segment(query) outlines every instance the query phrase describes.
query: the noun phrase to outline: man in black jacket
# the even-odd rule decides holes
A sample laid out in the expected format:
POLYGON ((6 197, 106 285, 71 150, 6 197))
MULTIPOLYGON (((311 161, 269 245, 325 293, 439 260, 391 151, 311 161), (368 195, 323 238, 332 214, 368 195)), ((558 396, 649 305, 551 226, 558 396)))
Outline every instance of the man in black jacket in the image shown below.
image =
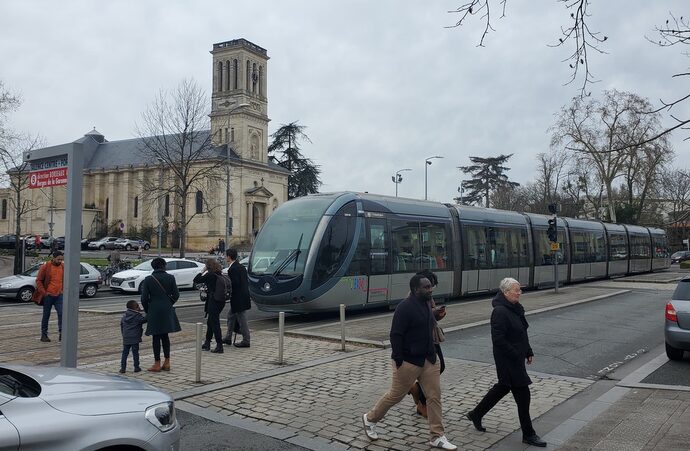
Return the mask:
POLYGON ((376 404, 374 408, 362 416, 365 433, 370 440, 379 439, 374 426, 385 416, 389 409, 405 398, 411 386, 418 380, 424 390, 427 400, 430 440, 429 444, 433 447, 448 450, 457 450, 456 446, 450 443, 444 434, 442 415, 440 381, 440 365, 434 344, 432 333, 434 322, 430 303, 433 287, 428 278, 418 273, 410 279, 410 295, 397 306, 394 314, 390 334, 393 365, 391 388, 376 404))
POLYGON ((246 313, 251 307, 251 302, 248 287, 248 278, 246 269, 237 260, 238 255, 237 250, 233 248, 229 248, 226 252, 226 260, 229 264, 228 271, 228 276, 232 283, 232 291, 230 301, 230 309, 228 313, 227 325, 228 327, 227 334, 223 341, 227 344, 232 344, 232 335, 236 325, 239 324, 239 332, 243 338, 240 343, 234 343, 234 346, 241 348, 246 348, 250 347, 250 333, 247 320, 246 313))

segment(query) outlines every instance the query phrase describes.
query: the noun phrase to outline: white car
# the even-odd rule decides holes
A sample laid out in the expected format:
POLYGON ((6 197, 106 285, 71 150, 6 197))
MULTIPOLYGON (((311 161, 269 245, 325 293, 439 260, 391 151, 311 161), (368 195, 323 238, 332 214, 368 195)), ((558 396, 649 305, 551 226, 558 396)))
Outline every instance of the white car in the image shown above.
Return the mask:
MULTIPOLYGON (((152 259, 143 262, 131 269, 115 273, 110 280, 110 288, 113 290, 127 292, 140 292, 140 285, 147 275, 152 274, 153 270, 151 266, 152 259)), ((193 280, 194 276, 203 271, 205 264, 197 261, 179 258, 163 258, 166 262, 166 271, 175 277, 178 288, 194 288, 193 280)))
MULTIPOLYGON (((23 302, 27 302, 31 301, 33 293, 36 288, 36 277, 41 265, 35 265, 27 270, 23 273, 0 278, 0 297, 8 297, 15 298, 23 302)), ((80 294, 90 299, 95 296, 102 281, 101 273, 94 267, 87 263, 81 262, 80 275, 80 294)))
POLYGON ((141 381, 113 375, 101 375, 77 369, 45 366, 27 366, 0 364, 0 450, 43 450, 62 451, 85 450, 138 450, 155 451, 160 450, 179 451, 180 426, 177 421, 173 397, 141 381))

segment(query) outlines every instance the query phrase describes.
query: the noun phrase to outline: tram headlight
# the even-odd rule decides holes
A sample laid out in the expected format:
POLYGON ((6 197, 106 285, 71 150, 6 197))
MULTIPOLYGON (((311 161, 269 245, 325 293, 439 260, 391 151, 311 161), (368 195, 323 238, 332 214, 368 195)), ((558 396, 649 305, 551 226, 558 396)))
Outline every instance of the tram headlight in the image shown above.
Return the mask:
POLYGON ((272 288, 270 283, 269 282, 265 282, 261 287, 262 291, 267 292, 269 292, 271 289, 272 288))

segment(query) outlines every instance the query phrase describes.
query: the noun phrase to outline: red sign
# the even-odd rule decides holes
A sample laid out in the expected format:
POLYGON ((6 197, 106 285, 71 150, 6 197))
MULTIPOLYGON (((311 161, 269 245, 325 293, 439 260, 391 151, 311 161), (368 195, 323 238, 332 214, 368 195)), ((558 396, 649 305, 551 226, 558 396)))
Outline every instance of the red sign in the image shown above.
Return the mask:
POLYGON ((44 188, 65 185, 67 184, 67 167, 59 167, 61 168, 48 169, 29 172, 29 188, 44 188))

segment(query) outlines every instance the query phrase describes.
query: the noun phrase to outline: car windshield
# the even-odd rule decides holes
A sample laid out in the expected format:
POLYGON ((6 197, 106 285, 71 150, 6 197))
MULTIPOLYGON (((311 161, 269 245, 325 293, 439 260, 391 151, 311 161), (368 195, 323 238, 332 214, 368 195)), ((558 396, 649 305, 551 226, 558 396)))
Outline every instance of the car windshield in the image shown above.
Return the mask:
POLYGON ((293 200, 282 205, 271 214, 261 230, 252 249, 249 265, 252 274, 274 273, 289 258, 290 262, 281 269, 280 274, 295 276, 303 273, 307 252, 317 227, 324 213, 333 200, 331 197, 309 196, 293 200))
POLYGON ((676 289, 674 292, 672 299, 675 300, 690 300, 690 279, 685 279, 680 281, 677 285, 676 289))
POLYGON ((23 271, 22 275, 32 277, 36 277, 40 268, 41 264, 31 267, 24 272, 23 271))
POLYGON ((142 271, 153 271, 153 269, 151 265, 152 260, 148 260, 141 263, 133 268, 131 269, 142 271))

